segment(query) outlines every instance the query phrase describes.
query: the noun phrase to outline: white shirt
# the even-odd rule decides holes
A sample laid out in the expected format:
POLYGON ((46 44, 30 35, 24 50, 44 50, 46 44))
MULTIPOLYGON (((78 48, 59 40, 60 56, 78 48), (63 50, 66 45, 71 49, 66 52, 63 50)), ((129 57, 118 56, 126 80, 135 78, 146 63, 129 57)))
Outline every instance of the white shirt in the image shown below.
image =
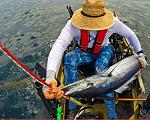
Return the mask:
MULTIPOLYGON (((77 41, 79 45, 80 43, 80 29, 72 25, 71 21, 69 20, 65 26, 62 30, 59 36, 55 42, 53 46, 51 51, 50 52, 48 59, 47 67, 47 71, 50 70, 54 71, 57 74, 59 68, 61 63, 64 52, 73 39, 73 38, 77 38, 77 41)), ((105 36, 104 40, 102 44, 102 46, 105 46, 109 44, 109 38, 113 33, 117 33, 127 38, 129 38, 128 39, 130 43, 133 47, 135 52, 142 51, 140 43, 137 37, 133 31, 127 26, 117 18, 115 16, 114 18, 114 22, 113 26, 109 28, 105 36)), ((96 34, 97 36, 97 31, 89 31, 90 33, 90 41, 88 47, 88 48, 92 48, 93 44, 95 40, 96 34)))

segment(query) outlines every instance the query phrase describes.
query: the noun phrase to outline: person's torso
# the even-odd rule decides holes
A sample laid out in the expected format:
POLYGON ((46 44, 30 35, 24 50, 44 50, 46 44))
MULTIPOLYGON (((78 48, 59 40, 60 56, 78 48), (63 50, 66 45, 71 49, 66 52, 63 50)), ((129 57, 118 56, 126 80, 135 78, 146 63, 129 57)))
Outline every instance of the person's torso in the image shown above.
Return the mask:
MULTIPOLYGON (((98 31, 98 30, 94 31, 88 31, 89 33, 89 37, 88 48, 92 48, 94 44, 95 40, 96 42, 96 38, 98 31)), ((110 36, 114 33, 112 29, 113 29, 113 27, 109 27, 111 28, 108 28, 108 30, 104 37, 104 39, 102 45, 103 46, 108 46, 106 45, 110 44, 109 39, 110 36)), ((81 41, 81 33, 80 29, 76 28, 76 34, 75 38, 77 41, 78 45, 80 45, 81 41)))

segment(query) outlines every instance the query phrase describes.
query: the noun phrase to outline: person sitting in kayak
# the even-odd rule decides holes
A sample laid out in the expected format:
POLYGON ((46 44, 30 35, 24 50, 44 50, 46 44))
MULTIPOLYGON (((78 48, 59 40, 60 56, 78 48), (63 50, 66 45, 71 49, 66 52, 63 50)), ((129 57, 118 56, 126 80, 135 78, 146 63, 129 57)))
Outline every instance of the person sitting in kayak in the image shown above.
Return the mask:
MULTIPOLYGON (((70 84, 78 80, 78 66, 80 65, 92 63, 93 66, 97 72, 101 72, 108 67, 115 53, 113 46, 109 43, 109 38, 113 33, 117 33, 127 38, 137 54, 142 68, 145 68, 146 62, 140 43, 137 37, 134 32, 116 17, 114 17, 112 12, 105 8, 104 0, 85 0, 81 8, 75 11, 71 19, 67 22, 65 27, 62 30, 59 36, 55 42, 51 50, 48 58, 47 69, 47 73, 46 82, 52 86, 51 90, 45 87, 43 89, 44 94, 47 99, 58 98, 62 97, 63 93, 57 86, 57 82, 55 78, 59 69, 63 57, 64 61, 64 68, 66 84, 70 84), (76 39, 79 46, 70 52, 64 54, 65 51, 70 44, 74 37, 76 39)), ((108 118, 117 118, 117 114, 115 108, 115 102, 108 100, 104 100, 107 106, 108 110, 108 118)), ((75 111, 76 105, 72 103, 69 103, 69 109, 71 114, 75 111)), ((114 92, 113 92, 106 95, 110 97, 114 97, 114 92)))

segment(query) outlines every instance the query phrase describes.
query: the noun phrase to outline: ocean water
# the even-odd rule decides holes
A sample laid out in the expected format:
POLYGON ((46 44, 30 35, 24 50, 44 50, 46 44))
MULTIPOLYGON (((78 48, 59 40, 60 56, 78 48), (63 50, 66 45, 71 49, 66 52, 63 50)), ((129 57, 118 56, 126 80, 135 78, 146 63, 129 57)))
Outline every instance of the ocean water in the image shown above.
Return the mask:
MULTIPOLYGON (((81 6, 82 0, 0 0, 0 38, 13 53, 18 57, 28 66, 32 68, 31 63, 40 62, 44 66, 46 66, 47 57, 53 43, 57 37, 67 21, 68 15, 69 17, 66 7, 67 4, 71 4, 74 11, 81 6), (33 58, 29 60, 27 59, 32 57, 33 58)), ((21 80, 26 78, 26 74, 22 71, 14 64, 0 51, 0 118, 45 118, 46 114, 42 103, 40 99, 37 95, 33 87, 31 80, 21 80), (19 84, 22 84, 21 88, 19 84)), ((150 1, 148 0, 106 0, 106 4, 109 9, 116 12, 118 17, 123 21, 127 21, 127 25, 135 32, 139 39, 143 48, 148 59, 148 64, 150 60, 150 43, 149 45, 150 37, 150 1)), ((143 76, 146 86, 146 92, 150 91, 149 87, 150 85, 149 79, 150 77, 150 69, 148 66, 143 72, 143 76)))

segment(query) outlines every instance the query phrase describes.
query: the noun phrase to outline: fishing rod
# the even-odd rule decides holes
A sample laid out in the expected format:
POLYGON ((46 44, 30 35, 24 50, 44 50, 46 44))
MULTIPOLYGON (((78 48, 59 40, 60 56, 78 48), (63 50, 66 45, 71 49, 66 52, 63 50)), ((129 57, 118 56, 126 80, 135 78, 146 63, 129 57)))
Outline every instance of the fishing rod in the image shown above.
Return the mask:
MULTIPOLYGON (((3 52, 16 64, 22 69, 30 76, 35 79, 40 83, 51 89, 51 86, 47 83, 41 78, 34 73, 30 70, 29 69, 28 67, 24 65, 21 61, 18 60, 20 59, 18 59, 7 49, 3 43, 3 42, 0 41, 0 47, 3 52)), ((110 99, 118 101, 135 101, 133 100, 138 101, 143 101, 147 99, 141 98, 98 98, 101 99, 110 99)), ((80 102, 71 97, 68 96, 64 94, 63 97, 64 98, 80 106, 84 106, 85 105, 80 102)))
MULTIPOLYGON (((31 71, 20 61, 6 48, 2 42, 0 42, 0 47, 3 52, 15 63, 22 69, 30 76, 35 79, 40 83, 43 85, 44 85, 51 89, 51 86, 48 84, 42 79, 31 71)), ((118 101, 144 101, 147 99, 141 98, 98 98, 101 99, 108 99, 118 101)), ((90 106, 85 104, 84 104, 79 101, 78 101, 71 97, 67 96, 64 94, 63 97, 64 99, 69 100, 69 101, 74 103, 78 105, 79 106, 85 107, 90 106)))
MULTIPOLYGON (((7 49, 1 41, 0 42, 0 47, 3 52, 15 63, 28 74, 33 78, 37 80, 37 81, 43 85, 44 85, 51 89, 51 86, 48 84, 42 79, 31 71, 20 61, 7 49)), ((148 97, 147 100, 146 99, 134 98, 100 98, 103 99, 109 99, 119 101, 143 101, 145 100, 147 101, 143 104, 146 106, 141 108, 143 109, 139 110, 141 111, 139 112, 143 115, 147 114, 150 108, 149 103, 150 105, 150 97, 148 97)), ((81 102, 80 102, 71 97, 67 96, 64 93, 63 97, 64 99, 69 100, 69 101, 74 103, 78 105, 78 106, 87 107, 91 105, 82 104, 81 102)), ((61 115, 62 109, 63 108, 59 107, 57 109, 57 119, 60 120, 61 120, 61 115)))
POLYGON ((66 7, 69 13, 69 15, 68 19, 71 19, 73 14, 73 11, 70 4, 69 3, 66 7))
MULTIPOLYGON (((21 61, 18 60, 20 59, 18 59, 7 49, 2 41, 0 41, 0 47, 3 52, 17 65, 23 70, 30 76, 35 79, 40 83, 45 86, 51 89, 51 86, 47 83, 41 78, 34 73, 30 70, 29 69, 28 67, 24 65, 21 61)), ((64 94, 62 97, 65 99, 66 99, 80 106, 85 106, 85 105, 71 97, 68 96, 64 94)))

